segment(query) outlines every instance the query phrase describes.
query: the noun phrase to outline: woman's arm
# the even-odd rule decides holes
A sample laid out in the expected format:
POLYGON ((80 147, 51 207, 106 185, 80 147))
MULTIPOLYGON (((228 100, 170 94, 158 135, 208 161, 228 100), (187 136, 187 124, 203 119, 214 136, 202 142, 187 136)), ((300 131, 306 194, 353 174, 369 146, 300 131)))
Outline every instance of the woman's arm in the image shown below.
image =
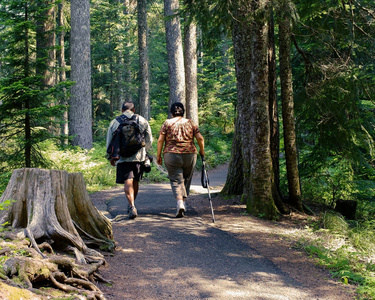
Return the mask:
POLYGON ((195 134, 195 137, 198 143, 200 149, 199 153, 201 153, 199 154, 203 156, 205 155, 204 144, 204 139, 202 135, 199 132, 195 134))
POLYGON ((164 134, 160 134, 157 142, 157 164, 160 165, 162 164, 162 157, 161 155, 163 147, 165 140, 165 136, 164 134))

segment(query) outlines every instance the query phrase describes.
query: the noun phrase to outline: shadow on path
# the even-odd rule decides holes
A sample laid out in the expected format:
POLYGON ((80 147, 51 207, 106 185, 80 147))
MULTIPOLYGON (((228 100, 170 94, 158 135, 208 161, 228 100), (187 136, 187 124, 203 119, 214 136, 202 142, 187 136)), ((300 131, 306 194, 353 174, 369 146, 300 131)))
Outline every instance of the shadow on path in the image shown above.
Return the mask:
MULTIPOLYGON (((212 223, 210 218, 188 203, 186 216, 180 220, 175 218, 175 204, 169 184, 141 185, 136 202, 139 217, 133 220, 127 218, 127 206, 122 188, 108 192, 111 198, 107 203, 107 210, 112 218, 118 215, 125 215, 119 222, 113 222, 114 237, 117 245, 115 253, 107 258, 108 265, 102 271, 103 276, 114 282, 113 286, 100 285, 108 300, 129 299, 341 299, 353 299, 349 295, 344 293, 335 298, 323 287, 328 284, 322 279, 322 288, 312 289, 305 286, 299 281, 287 274, 259 251, 230 232, 222 229, 217 223, 212 223)), ((240 228, 243 224, 229 223, 225 226, 240 228)), ((224 183, 212 179, 215 187, 224 183)), ((207 196, 193 193, 190 198, 207 196)), ((335 294, 337 289, 331 291, 335 294)))

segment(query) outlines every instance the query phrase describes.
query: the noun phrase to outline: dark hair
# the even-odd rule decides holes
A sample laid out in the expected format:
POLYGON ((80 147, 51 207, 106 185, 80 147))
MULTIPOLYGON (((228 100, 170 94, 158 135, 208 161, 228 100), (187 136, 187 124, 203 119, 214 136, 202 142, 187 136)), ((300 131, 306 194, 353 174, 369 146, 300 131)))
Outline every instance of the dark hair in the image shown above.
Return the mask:
POLYGON ((181 102, 176 102, 171 105, 170 112, 173 117, 179 116, 183 116, 185 111, 184 106, 181 102))
POLYGON ((127 101, 123 103, 122 107, 122 111, 131 110, 135 109, 134 108, 134 103, 131 101, 127 101))

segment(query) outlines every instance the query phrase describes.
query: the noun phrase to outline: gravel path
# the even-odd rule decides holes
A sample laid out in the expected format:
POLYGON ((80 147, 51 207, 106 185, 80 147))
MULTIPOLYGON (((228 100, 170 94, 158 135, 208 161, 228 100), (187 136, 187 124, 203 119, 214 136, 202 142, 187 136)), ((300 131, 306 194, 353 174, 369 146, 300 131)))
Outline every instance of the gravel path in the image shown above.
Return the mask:
POLYGON ((206 190, 201 189, 199 173, 194 179, 185 217, 181 219, 174 218, 175 204, 169 184, 158 184, 142 185, 136 203, 139 215, 135 220, 129 220, 126 216, 126 205, 122 187, 117 188, 92 195, 93 203, 110 218, 125 215, 125 218, 117 217, 119 221, 113 222, 114 237, 116 242, 116 250, 113 255, 106 257, 108 265, 100 269, 104 277, 114 282, 113 286, 99 285, 108 300, 131 299, 331 299, 354 299, 353 287, 345 286, 330 279, 328 272, 315 266, 311 259, 291 248, 289 242, 283 238, 283 232, 291 229, 289 225, 274 223, 247 216, 244 206, 222 198, 214 194, 221 189, 226 177, 226 166, 209 171, 210 184, 213 195, 216 223, 212 222, 206 190))

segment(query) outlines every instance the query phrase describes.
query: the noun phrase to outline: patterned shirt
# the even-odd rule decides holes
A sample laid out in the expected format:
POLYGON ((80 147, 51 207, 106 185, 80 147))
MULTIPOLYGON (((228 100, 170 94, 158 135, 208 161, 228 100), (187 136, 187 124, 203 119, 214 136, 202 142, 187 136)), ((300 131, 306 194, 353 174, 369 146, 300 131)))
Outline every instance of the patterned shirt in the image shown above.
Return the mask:
POLYGON ((175 119, 169 119, 164 122, 159 133, 165 135, 165 145, 163 153, 176 153, 180 154, 187 153, 198 153, 194 143, 194 137, 199 131, 198 126, 194 124, 192 120, 183 118, 177 120, 175 119))

